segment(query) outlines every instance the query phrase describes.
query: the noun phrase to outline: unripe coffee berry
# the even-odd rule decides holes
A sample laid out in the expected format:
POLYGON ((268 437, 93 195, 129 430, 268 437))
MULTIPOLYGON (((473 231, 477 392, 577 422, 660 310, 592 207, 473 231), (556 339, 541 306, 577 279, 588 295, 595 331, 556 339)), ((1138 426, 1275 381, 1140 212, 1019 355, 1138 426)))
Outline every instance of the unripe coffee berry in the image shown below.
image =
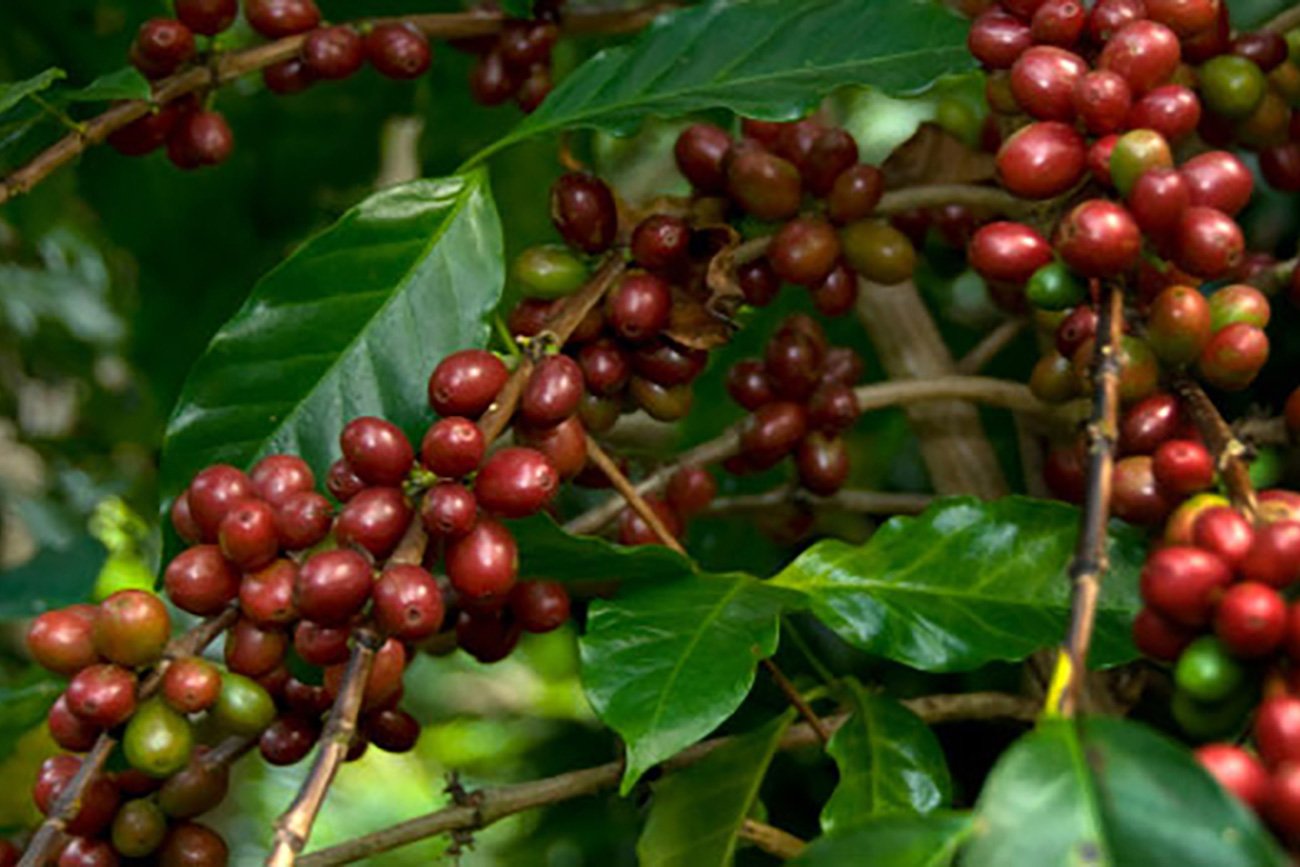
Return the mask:
POLYGON ((122 590, 111 595, 101 603, 94 631, 95 649, 107 660, 129 668, 148 665, 159 659, 171 633, 170 617, 163 602, 154 594, 141 590, 122 590))

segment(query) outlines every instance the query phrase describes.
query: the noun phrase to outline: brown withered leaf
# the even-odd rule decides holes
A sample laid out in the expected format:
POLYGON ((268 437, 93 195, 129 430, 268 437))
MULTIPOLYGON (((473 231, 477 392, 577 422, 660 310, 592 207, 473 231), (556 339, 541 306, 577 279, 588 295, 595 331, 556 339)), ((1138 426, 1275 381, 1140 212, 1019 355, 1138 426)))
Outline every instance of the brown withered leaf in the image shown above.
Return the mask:
POLYGON ((895 149, 882 166, 887 188, 892 189, 928 184, 961 183, 978 183, 995 178, 995 162, 992 155, 973 150, 954 136, 932 123, 924 123, 911 138, 895 149))
POLYGON ((702 279, 688 281, 686 286, 675 286, 671 317, 666 333, 673 340, 689 348, 712 349, 729 341, 737 326, 732 317, 745 298, 735 277, 734 252, 740 245, 740 236, 731 226, 724 224, 697 226, 691 243, 708 251, 715 251, 710 258, 702 279))

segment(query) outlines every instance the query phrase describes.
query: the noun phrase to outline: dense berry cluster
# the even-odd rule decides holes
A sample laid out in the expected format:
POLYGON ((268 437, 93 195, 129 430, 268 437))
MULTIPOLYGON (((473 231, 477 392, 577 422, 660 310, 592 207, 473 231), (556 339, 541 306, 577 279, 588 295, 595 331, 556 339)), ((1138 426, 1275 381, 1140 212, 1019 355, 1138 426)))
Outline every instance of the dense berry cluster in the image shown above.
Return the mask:
MULTIPOLYGON (((544 0, 533 5, 534 20, 511 20, 497 36, 454 41, 453 46, 477 56, 469 78, 470 92, 475 101, 486 106, 500 105, 512 99, 523 112, 532 113, 552 90, 551 59, 552 51, 558 38, 562 0, 544 0)), ((479 12, 495 12, 493 3, 475 7, 479 12)))

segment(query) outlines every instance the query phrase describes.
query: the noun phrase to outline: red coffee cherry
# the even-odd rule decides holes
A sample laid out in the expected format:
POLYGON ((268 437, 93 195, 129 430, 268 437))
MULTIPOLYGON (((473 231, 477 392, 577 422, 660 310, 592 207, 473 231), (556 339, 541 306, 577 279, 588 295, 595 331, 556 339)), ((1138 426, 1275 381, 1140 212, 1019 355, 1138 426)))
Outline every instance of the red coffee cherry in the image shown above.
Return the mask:
POLYGON ((1145 234, 1155 237, 1168 237, 1179 227, 1183 215, 1190 205, 1190 194, 1184 177, 1175 170, 1166 168, 1149 169, 1141 175, 1134 184, 1127 198, 1128 207, 1137 224, 1145 234))
POLYGON ((557 629, 567 621, 570 613, 570 601, 567 592, 560 583, 551 581, 527 581, 516 584, 510 593, 508 603, 515 620, 523 630, 533 633, 545 633, 557 629))
POLYGON ((152 18, 141 24, 130 50, 130 59, 133 65, 149 78, 160 78, 168 76, 193 57, 195 48, 193 35, 190 29, 180 21, 164 18, 152 18))
POLYGON ((500 52, 494 49, 480 56, 470 71, 469 85, 472 97, 480 104, 490 106, 500 105, 507 101, 520 89, 521 83, 516 73, 504 60, 500 52))
POLYGON ((827 197, 827 215, 836 225, 844 225, 864 219, 873 214, 884 192, 884 175, 878 168, 870 165, 855 165, 842 172, 835 180, 827 197))
POLYGON ((428 388, 429 404, 441 416, 462 416, 476 420, 491 405, 509 377, 509 372, 501 360, 486 350, 471 349, 455 352, 442 360, 431 375, 428 388))
POLYGON ((1270 349, 1268 339, 1263 330, 1255 326, 1238 322, 1227 326, 1212 336, 1197 362, 1197 372, 1204 381, 1217 388, 1228 391, 1239 391, 1249 386, 1268 359, 1270 349))
POLYGON ((1055 45, 1068 48, 1077 43, 1086 25, 1087 11, 1081 0, 1047 0, 1034 12, 1031 22, 1031 33, 1037 43, 1055 45))
POLYGON ((228 670, 248 677, 257 678, 269 673, 281 665, 285 658, 289 643, 287 635, 275 627, 264 628, 242 617, 227 631, 224 648, 224 658, 228 670))
POLYGON ((820 496, 828 496, 839 490, 847 479, 850 468, 848 451, 842 439, 837 436, 831 436, 819 431, 813 431, 800 441, 795 451, 795 463, 800 483, 803 487, 820 496))
POLYGON ((57 860, 57 867, 117 867, 119 862, 117 853, 107 840, 73 836, 63 846, 57 860))
POLYGON ((665 339, 659 339, 637 347, 630 355, 631 366, 636 375, 662 386, 670 387, 688 383, 695 379, 706 365, 708 356, 704 350, 684 348, 665 339))
POLYGON ((826 316, 835 317, 846 315, 854 309, 858 296, 858 285, 856 272, 842 262, 837 264, 819 284, 812 288, 813 301, 819 312, 826 316))
POLYGON ((290 624, 298 618, 298 613, 293 601, 294 588, 297 578, 297 565, 291 560, 280 558, 258 572, 247 575, 241 583, 239 594, 241 612, 251 621, 261 626, 280 626, 290 624))
POLYGON ((742 423, 740 435, 741 450, 745 457, 757 466, 771 466, 791 452, 807 431, 807 411, 803 405, 787 401, 777 401, 760 407, 742 423))
POLYGON ((100 604, 98 616, 95 620, 94 639, 95 649, 107 660, 129 668, 148 665, 159 659, 171 633, 170 619, 166 606, 157 596, 144 590, 127 589, 112 594, 100 604))
POLYGON ((809 191, 818 198, 824 198, 830 193, 839 176, 858 163, 859 152, 857 142, 849 132, 840 128, 830 128, 821 132, 813 142, 806 159, 800 163, 799 168, 809 191))
POLYGON ((769 247, 767 258, 773 270, 782 280, 800 285, 811 287, 821 282, 835 266, 840 254, 840 244, 838 235, 832 226, 824 220, 816 217, 798 217, 786 223, 775 234, 769 247))
POLYGON ((1262 584, 1251 582, 1243 582, 1229 587, 1225 592, 1215 613, 1215 632, 1233 655, 1243 658, 1260 658, 1273 653, 1281 644, 1287 629, 1287 604, 1277 591, 1262 584))
POLYGON ((980 275, 988 279, 1019 285, 1024 283, 1041 267, 1053 261, 1052 248, 1040 234, 1028 226, 1017 222, 1003 221, 991 223, 979 229, 973 237, 968 250, 969 263, 980 275))
POLYGON ((1073 121, 1074 117, 1073 93, 1078 80, 1088 71, 1088 64, 1076 54, 1057 47, 1038 45, 1028 49, 1017 59, 1011 69, 1010 78, 1011 91, 1017 102, 1028 114, 1039 120, 1073 121))
POLYGON ((634 343, 648 340, 656 336, 668 324, 672 301, 671 289, 667 283, 657 276, 647 273, 633 273, 624 277, 619 284, 608 296, 605 305, 605 315, 610 326, 623 338, 634 343))
POLYGON ((654 214, 640 222, 633 231, 630 243, 630 247, 633 258, 641 267, 652 270, 672 270, 685 262, 689 255, 691 231, 685 220, 675 216, 664 214, 654 214))
MULTIPOLYGON (((618 530, 618 542, 626 546, 664 545, 658 533, 634 510, 627 506, 619 515, 618 530)), ((654 496, 646 496, 644 500, 670 535, 676 538, 680 537, 684 529, 680 517, 666 501, 654 496)))
POLYGON ((1277 695, 1265 699, 1257 709, 1253 729, 1255 744, 1263 761, 1270 766, 1275 766, 1283 762, 1294 762, 1300 759, 1300 699, 1287 695, 1277 695))
POLYGON ((816 142, 825 132, 827 128, 819 122, 811 118, 804 118, 796 121, 778 124, 779 131, 775 141, 770 145, 772 152, 791 163, 802 173, 807 165, 816 142))
POLYGON ((186 494, 190 513, 202 533, 202 542, 216 542, 219 526, 226 514, 238 503, 255 495, 252 483, 244 473, 233 466, 217 464, 200 471, 191 482, 186 494))
MULTIPOLYGON (((80 836, 96 835, 107 828, 115 814, 120 801, 120 795, 117 788, 109 778, 99 774, 87 787, 82 796, 80 809, 64 828, 67 833, 80 836)), ((64 754, 50 757, 41 764, 33 789, 33 799, 41 813, 49 815, 64 789, 71 781, 81 766, 82 760, 76 757, 64 754)))
POLYGON ((154 109, 138 119, 108 135, 107 140, 108 144, 121 154, 128 156, 140 156, 153 152, 165 143, 182 112, 180 99, 154 109))
POLYGON ((1202 746, 1195 751, 1196 758, 1224 789, 1231 793, 1248 806, 1257 811, 1263 809, 1269 792, 1270 782, 1269 774, 1256 757, 1239 747, 1229 744, 1218 743, 1202 746))
POLYGON ((365 488, 366 484, 356 473, 350 464, 342 457, 332 463, 327 473, 326 488, 334 498, 340 502, 345 502, 365 488))
POLYGON ((1239 34, 1231 43, 1231 50, 1234 55, 1245 58, 1253 62, 1266 74, 1272 71, 1286 61, 1288 56, 1288 47, 1286 39, 1281 33, 1267 30, 1239 34))
POLYGON ((323 666, 345 663, 350 655, 348 643, 351 631, 350 625, 327 626, 303 619, 295 628, 293 638, 294 649, 302 659, 310 665, 323 666))
POLYGON ((217 614, 238 595, 240 576, 233 566, 224 558, 216 545, 199 545, 182 552, 171 561, 164 574, 164 589, 171 601, 180 609, 205 618, 217 614))
POLYGON ((798 169, 794 164, 757 146, 741 143, 732 148, 726 160, 726 190, 729 197, 742 209, 760 220, 771 221, 789 219, 797 214, 802 200, 802 179, 798 169))
POLYGON ((728 372, 726 386, 729 396, 746 410, 753 411, 776 399, 776 394, 761 362, 753 359, 738 361, 728 372))
POLYGON ((1145 0, 1146 13, 1149 18, 1170 28, 1181 37, 1196 35, 1215 24, 1218 14, 1221 0, 1145 0))
POLYGON ((309 548, 320 542, 328 534, 334 515, 334 508, 327 498, 313 491, 303 491, 287 496, 274 510, 276 531, 281 544, 285 549, 293 551, 309 548))
MULTIPOLYGON (((303 683, 295 678, 290 678, 285 685, 283 698, 286 706, 291 711, 307 716, 318 718, 322 714, 328 711, 331 703, 322 686, 303 683)), ((345 651, 344 658, 348 655, 345 651)))
POLYGON ((1142 454, 1119 459, 1114 469, 1112 509, 1115 515, 1125 521, 1144 526, 1156 526, 1164 520, 1172 507, 1170 500, 1158 484, 1153 469, 1153 459, 1142 454))
POLYGON ((296 604, 302 616, 323 626, 335 626, 347 623, 353 615, 359 612, 369 598, 373 583, 372 567, 365 557, 353 550, 339 549, 316 554, 307 559, 299 570, 295 591, 296 604))
POLYGON ((1140 20, 1124 25, 1106 42, 1098 61, 1099 68, 1113 71, 1124 77, 1135 94, 1143 94, 1168 80, 1177 68, 1181 55, 1178 36, 1167 27, 1154 21, 1140 20))
MULTIPOLYGON (((396 703, 402 692, 402 680, 407 660, 404 644, 390 636, 376 652, 369 676, 364 689, 362 707, 365 713, 396 703)), ((326 669, 323 680, 326 693, 332 698, 337 698, 346 665, 336 665, 326 669)))
POLYGON ((572 416, 577 410, 584 388, 584 381, 581 367, 567 355, 550 355, 538 362, 528 380, 520 397, 519 414, 526 424, 537 427, 545 427, 557 424, 572 416))
POLYGON ((397 547, 411 519, 412 510, 399 488, 376 487, 363 490, 344 505, 335 524, 334 533, 340 545, 355 545, 364 549, 377 559, 385 558, 397 547))
POLYGON ((849 386, 833 382, 828 382, 817 389, 808 405, 809 423, 812 428, 831 434, 840 434, 852 427, 860 414, 860 407, 853 389, 849 386))
POLYGON ((298 456, 285 454, 273 454, 261 459, 248 474, 255 495, 273 506, 277 506, 290 496, 297 493, 314 490, 315 480, 313 472, 304 460, 298 456))
POLYGON ((258 741, 259 752, 269 764, 276 766, 286 766, 297 764, 309 754, 319 739, 321 732, 321 727, 319 721, 300 714, 287 714, 279 717, 260 734, 258 741))
POLYGON ((103 729, 74 714, 68 707, 65 696, 60 695, 47 713, 47 725, 51 738, 63 749, 75 752, 85 752, 92 749, 103 729))
POLYGON ((198 713, 208 709, 217 701, 221 687, 221 676, 216 667, 207 661, 197 657, 187 657, 175 660, 166 668, 161 685, 161 693, 167 704, 180 713, 189 714, 198 713))
POLYGON ((374 613, 376 625, 384 632, 405 641, 419 641, 436 633, 442 625, 444 609, 441 593, 433 577, 425 570, 416 565, 394 564, 386 567, 373 587, 374 613))
POLYGON ((558 39, 559 31, 554 23, 546 22, 508 22, 499 38, 498 45, 505 61, 515 67, 526 70, 538 64, 548 63, 553 48, 558 39))
POLYGON ((408 712, 398 709, 380 710, 366 716, 362 721, 362 730, 368 740, 381 750, 394 753, 404 753, 414 749, 422 729, 420 723, 408 712))
POLYGON ((1086 160, 1088 168, 1095 181, 1104 187, 1113 187, 1113 180, 1110 167, 1112 158, 1120 137, 1116 134, 1109 134, 1098 139, 1089 147, 1086 160))
POLYGON ((587 464, 587 437, 583 421, 577 415, 554 427, 541 430, 519 427, 515 429, 516 441, 521 445, 536 450, 546 457, 554 467, 561 480, 574 479, 587 464))
POLYGON ((1187 496, 1210 488, 1213 484, 1215 468, 1213 458, 1202 443, 1190 440, 1168 440, 1157 448, 1153 457, 1153 470, 1157 482, 1164 491, 1179 497, 1187 496))
POLYGON ((358 477, 370 485, 393 487, 400 485, 406 478, 414 461, 414 450, 403 432, 396 425, 379 418, 367 416, 353 419, 344 428, 340 436, 340 446, 343 456, 358 477))
POLYGON ((110 664, 97 664, 84 669, 72 678, 64 694, 69 709, 83 720, 104 729, 110 729, 126 721, 134 712, 136 704, 136 678, 131 672, 121 666, 110 664))
POLYGON ((1165 289, 1154 299, 1148 312, 1148 339, 1153 349, 1162 360, 1174 364, 1185 364, 1195 360, 1209 341, 1212 330, 1211 306, 1200 292, 1190 287, 1175 285, 1165 289))
POLYGON ((251 27, 260 34, 271 39, 276 39, 310 30, 319 24, 320 14, 313 0, 244 0, 244 13, 251 27))
POLYGON ((294 57, 284 61, 264 67, 262 71, 263 83, 269 91, 278 95, 289 95, 301 92, 310 86, 314 80, 306 66, 299 58, 294 57))
POLYGON ((224 116, 218 112, 201 110, 186 113, 179 117, 167 140, 167 152, 169 160, 177 167, 183 170, 190 170, 205 166, 219 165, 227 160, 232 152, 234 143, 233 134, 224 116))
POLYGON ((439 421, 430 426, 422 441, 420 453, 424 466, 439 476, 457 478, 468 475, 476 470, 481 462, 486 448, 486 443, 481 430, 469 418, 451 417, 439 421))
POLYGON ((997 156, 997 168, 1000 181, 1007 190, 1022 198, 1039 199, 1051 198, 1068 190, 1081 180, 1086 170, 1086 147, 1083 138, 1068 124, 1053 121, 1029 124, 1013 134, 1002 144, 997 156))
POLYGON ((360 69, 366 59, 362 37, 351 26, 339 25, 319 28, 308 33, 301 47, 301 57, 307 69, 314 78, 329 80, 345 79, 360 69))
POLYGON ((1255 581, 1277 588, 1285 588, 1300 578, 1300 521, 1283 520, 1256 528, 1254 541, 1250 550, 1238 565, 1239 574, 1246 580, 1255 581))
POLYGON ((1134 103, 1127 116, 1127 125, 1129 129, 1145 128, 1154 130, 1171 143, 1179 142, 1196 131, 1201 119, 1201 103, 1194 91, 1181 85, 1171 84, 1156 87, 1134 103))
POLYGON ((1107 200, 1093 199, 1080 204, 1067 214, 1058 227, 1056 249, 1071 268, 1088 277, 1107 278, 1118 276, 1136 265, 1141 248, 1141 232, 1126 208, 1107 200))
POLYGON ((1141 575, 1141 590, 1144 601, 1158 612, 1176 622, 1189 626, 1202 626, 1209 622, 1210 616, 1221 592, 1232 581, 1232 575, 1226 564, 1217 556, 1196 548, 1172 546, 1154 551, 1147 560, 1141 575))
POLYGON ((578 353, 577 360, 582 372, 587 389, 596 395, 609 396, 620 393, 625 386, 630 375, 630 364, 626 353, 613 340, 601 339, 582 346, 578 353))
POLYGON ((197 867, 201 865, 226 865, 229 859, 228 847, 221 836, 204 825, 192 822, 182 822, 172 826, 156 855, 160 867, 197 867))
POLYGON ((1295 192, 1300 190, 1300 145, 1292 141, 1263 149, 1259 154, 1261 172, 1270 186, 1277 190, 1285 192, 1295 192))
POLYGON ((1145 399, 1130 407, 1121 418, 1119 444, 1121 454, 1152 454, 1161 443, 1173 437, 1184 424, 1178 399, 1171 394, 1161 393, 1145 399))
POLYGON ((551 190, 551 217, 556 228, 567 243, 589 254, 603 253, 613 244, 617 230, 617 208, 611 191, 605 182, 593 175, 571 171, 557 180, 551 190))
POLYGON ((529 516, 544 508, 558 491, 560 481, 557 470, 544 455, 530 448, 518 447, 507 447, 496 452, 487 459, 475 480, 474 491, 479 504, 485 511, 507 518, 517 518, 529 516))
POLYGON ((1177 660, 1181 653, 1198 635, 1196 631, 1167 619, 1150 608, 1144 606, 1134 620, 1132 633, 1135 646, 1143 655, 1156 660, 1170 662, 1177 660))
POLYGON ((1125 79, 1116 73, 1105 70, 1096 70, 1083 75, 1076 83, 1072 97, 1076 114, 1087 130, 1094 135, 1104 135, 1121 132, 1126 128, 1126 121, 1132 102, 1131 91, 1125 79))
POLYGON ((680 134, 674 146, 674 155, 679 170, 698 191, 705 193, 720 193, 725 189, 726 183, 724 160, 732 144, 731 137, 719 127, 709 124, 693 124, 680 134))
POLYGON ((167 816, 173 819, 184 819, 199 815, 216 807, 224 800, 229 787, 229 770, 226 764, 210 764, 202 761, 200 754, 192 758, 187 766, 164 782, 157 794, 157 804, 167 816))
POLYGON ((507 618, 499 611, 461 611, 456 624, 456 634, 459 647, 479 662, 487 664, 497 662, 507 657, 517 644, 522 628, 511 618, 507 618))
POLYGON ((238 6, 237 0, 175 0, 174 5, 177 18, 193 32, 208 36, 212 36, 227 29, 237 16, 238 6))
POLYGON ((1179 167, 1179 171, 1187 182, 1192 204, 1215 209, 1233 217, 1248 204, 1253 192, 1253 177, 1250 171, 1237 156, 1227 151, 1220 151, 1202 153, 1190 158, 1179 167))
POLYGON ((226 514, 219 526, 218 534, 219 546, 224 556, 242 571, 253 571, 269 564, 278 555, 280 543, 274 508, 262 500, 248 499, 238 504, 226 514))
POLYGON ((681 467, 670 477, 665 494, 668 503, 677 514, 684 518, 688 518, 705 510, 717 494, 717 484, 711 473, 703 466, 692 464, 681 467))
POLYGON ((98 616, 98 607, 80 604, 42 613, 31 623, 26 636, 26 646, 33 659, 41 666, 57 674, 70 676, 87 667, 101 661, 94 642, 95 622, 98 616))
POLYGON ((1010 69, 1017 59, 1035 43, 1030 27, 1016 17, 995 6, 980 14, 972 23, 967 38, 968 51, 989 70, 1010 69))
POLYGON ((365 53, 368 60, 380 74, 393 79, 406 80, 417 78, 431 66, 432 53, 427 37, 421 32, 406 24, 381 24, 373 27, 365 39, 365 53))
POLYGON ((465 535, 448 543, 445 560, 445 567, 452 586, 463 595, 474 600, 503 597, 513 585, 518 571, 518 553, 514 537, 506 527, 491 518, 484 517, 465 535))
POLYGON ((1196 545, 1221 557, 1225 562, 1234 567, 1247 556, 1254 544, 1255 532, 1249 521, 1234 509, 1223 506, 1210 508, 1199 514, 1192 526, 1192 538, 1196 545))
POLYGON ((434 539, 452 539, 464 536, 472 530, 476 522, 478 505, 475 495, 463 485, 455 482, 442 482, 427 490, 421 504, 421 519, 427 533, 434 539))

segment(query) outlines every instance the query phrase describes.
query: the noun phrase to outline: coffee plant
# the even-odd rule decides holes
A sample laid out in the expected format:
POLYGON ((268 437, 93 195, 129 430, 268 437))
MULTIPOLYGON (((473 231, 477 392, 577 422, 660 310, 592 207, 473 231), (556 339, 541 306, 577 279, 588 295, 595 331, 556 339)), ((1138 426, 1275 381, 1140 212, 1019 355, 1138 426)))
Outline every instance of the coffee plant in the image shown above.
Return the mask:
POLYGON ((0 12, 0 322, 2 665, 0 669, 0 866, 426 863, 720 865, 1287 865, 1300 851, 1300 600, 1300 293, 1300 8, 1271 0, 732 0, 644 5, 553 0, 356 7, 316 0, 177 0, 164 4, 19 0, 0 12))

